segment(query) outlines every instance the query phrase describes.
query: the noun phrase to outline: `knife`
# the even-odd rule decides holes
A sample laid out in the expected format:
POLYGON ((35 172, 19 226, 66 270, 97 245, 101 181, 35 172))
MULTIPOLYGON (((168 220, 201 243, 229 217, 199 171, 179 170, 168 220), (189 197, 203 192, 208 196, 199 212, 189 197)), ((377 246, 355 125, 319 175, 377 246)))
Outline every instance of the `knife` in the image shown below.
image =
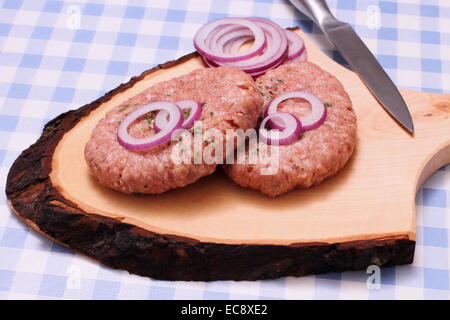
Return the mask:
POLYGON ((296 8, 308 17, 320 27, 329 40, 337 49, 351 67, 359 76, 371 92, 373 96, 377 99, 388 113, 401 125, 412 134, 414 133, 414 125, 409 111, 404 100, 392 81, 373 55, 350 25, 335 18, 331 12, 325 0, 289 0, 296 8))

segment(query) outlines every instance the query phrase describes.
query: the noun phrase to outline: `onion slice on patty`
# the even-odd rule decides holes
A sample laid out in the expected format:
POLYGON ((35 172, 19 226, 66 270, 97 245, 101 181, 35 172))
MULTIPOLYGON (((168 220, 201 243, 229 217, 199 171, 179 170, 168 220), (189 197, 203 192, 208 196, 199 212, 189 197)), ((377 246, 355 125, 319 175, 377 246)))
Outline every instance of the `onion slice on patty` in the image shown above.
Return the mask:
MULTIPOLYGON (((183 113, 183 117, 187 112, 188 115, 184 120, 181 127, 183 129, 189 129, 193 126, 194 122, 201 118, 202 110, 203 109, 201 104, 193 100, 181 100, 174 103, 179 106, 183 113)), ((169 115, 166 110, 161 110, 156 116, 154 122, 154 127, 156 132, 158 132, 168 124, 169 119, 169 115)))
MULTIPOLYGON (((311 104, 311 112, 307 116, 300 118, 303 126, 303 131, 313 130, 321 125, 325 121, 327 114, 327 110, 323 102, 318 99, 315 95, 308 93, 300 91, 291 91, 283 94, 274 99, 270 104, 265 111, 265 114, 268 115, 279 112, 277 110, 279 104, 284 101, 288 99, 292 99, 297 98, 303 99, 307 101, 311 104)), ((275 118, 269 121, 269 126, 274 129, 278 129, 280 130, 284 128, 284 124, 275 118)))
POLYGON ((269 115, 263 119, 260 125, 259 132, 259 137, 264 143, 272 145, 283 145, 290 144, 296 141, 302 132, 302 124, 300 120, 294 115, 289 113, 281 112, 277 112, 269 115), (277 120, 283 124, 283 128, 279 130, 275 129, 271 130, 266 129, 267 122, 277 120))
POLYGON ((183 114, 180 108, 175 103, 164 101, 159 101, 157 102, 153 102, 138 108, 126 116, 119 126, 117 137, 120 144, 128 150, 139 151, 155 147, 171 140, 172 134, 175 130, 181 128, 183 121, 183 114), (168 113, 169 117, 167 124, 158 132, 156 134, 146 138, 136 138, 131 136, 128 132, 128 128, 134 121, 148 113, 155 111, 160 111, 160 110, 168 113))

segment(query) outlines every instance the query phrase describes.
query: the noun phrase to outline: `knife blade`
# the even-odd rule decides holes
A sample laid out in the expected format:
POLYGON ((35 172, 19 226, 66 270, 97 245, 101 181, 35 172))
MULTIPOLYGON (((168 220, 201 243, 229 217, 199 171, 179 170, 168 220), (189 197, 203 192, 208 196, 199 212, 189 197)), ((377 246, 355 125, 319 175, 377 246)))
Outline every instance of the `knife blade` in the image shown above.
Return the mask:
POLYGON ((414 133, 414 125, 409 111, 403 98, 390 78, 361 39, 349 24, 336 19, 332 14, 324 0, 290 0, 295 7, 318 24, 329 40, 336 48, 351 67, 359 76, 373 95, 390 115, 402 126, 411 133, 414 133))

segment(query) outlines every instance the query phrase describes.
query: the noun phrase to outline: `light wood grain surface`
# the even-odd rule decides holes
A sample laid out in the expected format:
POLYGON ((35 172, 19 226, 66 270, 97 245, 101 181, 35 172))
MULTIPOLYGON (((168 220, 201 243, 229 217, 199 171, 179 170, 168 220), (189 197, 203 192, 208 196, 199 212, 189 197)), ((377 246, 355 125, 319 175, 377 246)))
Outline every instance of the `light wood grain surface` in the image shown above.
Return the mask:
POLYGON ((66 198, 76 203, 85 211, 118 218, 154 231, 186 236, 204 241, 221 243, 286 244, 302 242, 337 242, 383 238, 403 238, 414 240, 416 236, 415 215, 415 193, 420 184, 439 167, 450 162, 450 95, 401 91, 413 117, 416 133, 412 136, 398 126, 371 95, 357 75, 331 60, 319 50, 299 31, 306 43, 309 59, 338 78, 343 84, 350 96, 358 119, 358 140, 355 154, 344 170, 335 177, 314 188, 294 191, 275 199, 269 199, 256 191, 240 189, 219 172, 203 179, 193 185, 157 196, 133 196, 121 194, 100 185, 89 175, 83 152, 84 146, 96 124, 110 109, 155 83, 185 74, 204 65, 198 57, 167 70, 161 70, 151 74, 128 90, 99 107, 67 133, 59 143, 53 158, 52 182, 66 198))

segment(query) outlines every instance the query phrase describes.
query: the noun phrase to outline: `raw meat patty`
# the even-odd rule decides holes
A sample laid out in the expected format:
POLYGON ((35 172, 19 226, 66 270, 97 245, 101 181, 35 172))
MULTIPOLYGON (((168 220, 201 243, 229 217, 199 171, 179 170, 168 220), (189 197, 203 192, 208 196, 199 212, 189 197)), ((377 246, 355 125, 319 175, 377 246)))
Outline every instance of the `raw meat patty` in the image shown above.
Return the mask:
MULTIPOLYGON (((128 114, 137 108, 150 102, 163 100, 172 102, 188 99, 197 101, 203 104, 203 109, 201 118, 203 129, 210 128, 216 128, 222 131, 239 128, 246 129, 255 127, 262 108, 263 101, 252 78, 241 70, 230 67, 198 69, 186 75, 156 84, 112 110, 98 123, 85 147, 85 158, 92 174, 100 183, 124 193, 159 194, 171 189, 182 187, 195 182, 200 178, 214 172, 217 164, 175 164, 170 157, 174 143, 167 143, 151 149, 139 152, 127 150, 117 142, 117 133, 120 122, 128 114)), ((151 123, 147 118, 140 118, 129 127, 130 134, 138 138, 142 138, 154 133, 151 123)))
MULTIPOLYGON (((295 188, 307 188, 320 183, 325 179, 334 175, 347 163, 354 150, 356 142, 356 117, 350 100, 341 83, 334 77, 313 63, 307 62, 298 62, 282 66, 268 72, 255 81, 264 98, 265 107, 276 97, 284 93, 292 91, 304 91, 316 95, 327 107, 327 119, 319 128, 305 132, 294 144, 279 146, 279 171, 272 175, 261 175, 261 168, 269 166, 262 164, 236 164, 223 166, 227 175, 240 186, 258 190, 267 195, 273 197, 283 194, 295 188)), ((310 112, 310 105, 303 99, 289 99, 279 105, 278 111, 288 112, 298 115, 300 118, 310 112)))

